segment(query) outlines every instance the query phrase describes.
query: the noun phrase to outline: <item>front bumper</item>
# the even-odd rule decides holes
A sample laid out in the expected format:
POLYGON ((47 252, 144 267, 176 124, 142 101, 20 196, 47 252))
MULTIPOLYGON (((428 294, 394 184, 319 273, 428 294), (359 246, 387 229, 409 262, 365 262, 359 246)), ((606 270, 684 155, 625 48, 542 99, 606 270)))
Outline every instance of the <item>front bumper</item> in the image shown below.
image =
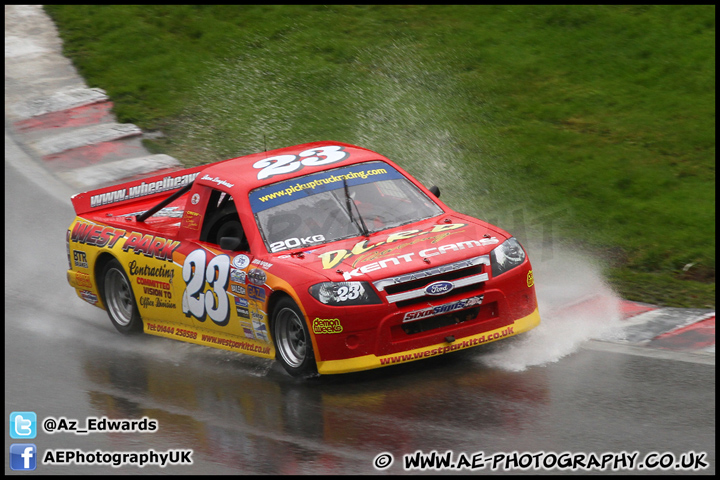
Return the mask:
POLYGON ((540 319, 537 307, 532 313, 516 320, 510 324, 478 334, 456 339, 451 342, 446 341, 424 347, 392 354, 379 356, 372 354, 341 360, 318 361, 317 365, 319 374, 336 374, 360 371, 409 362, 485 344, 525 332, 539 325, 540 319))

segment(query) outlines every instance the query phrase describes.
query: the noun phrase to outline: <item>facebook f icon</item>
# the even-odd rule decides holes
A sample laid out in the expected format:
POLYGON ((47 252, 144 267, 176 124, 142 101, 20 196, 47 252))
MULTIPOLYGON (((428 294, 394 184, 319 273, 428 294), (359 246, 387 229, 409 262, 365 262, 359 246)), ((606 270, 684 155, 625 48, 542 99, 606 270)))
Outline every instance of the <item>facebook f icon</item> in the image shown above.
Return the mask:
POLYGON ((35 412, 12 412, 10 415, 10 437, 16 439, 32 439, 36 437, 37 431, 37 420, 35 412))
POLYGON ((10 447, 10 466, 12 470, 35 470, 37 463, 36 464, 37 449, 34 444, 12 444, 10 447))

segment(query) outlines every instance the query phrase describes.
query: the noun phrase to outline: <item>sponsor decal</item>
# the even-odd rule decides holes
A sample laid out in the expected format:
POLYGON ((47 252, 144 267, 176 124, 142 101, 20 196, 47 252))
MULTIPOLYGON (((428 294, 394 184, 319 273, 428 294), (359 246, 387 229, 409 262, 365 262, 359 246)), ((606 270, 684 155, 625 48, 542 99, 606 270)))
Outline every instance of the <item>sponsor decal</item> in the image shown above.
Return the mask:
POLYGON ((147 326, 147 330, 154 332, 172 334, 176 333, 175 332, 175 327, 173 327, 161 324, 148 323, 147 326))
MULTIPOLYGON (((364 263, 381 259, 402 250, 407 249, 415 245, 420 243, 437 244, 445 238, 466 230, 462 229, 439 233, 432 235, 428 235, 422 234, 415 238, 402 242, 397 242, 387 248, 379 248, 355 257, 351 259, 351 264, 354 268, 360 263, 364 263)), ((433 253, 433 249, 427 249, 422 252, 433 253)))
POLYGON ((249 307, 249 302, 247 299, 243 298, 235 297, 235 303, 237 306, 244 307, 249 307))
POLYGON ((270 355, 271 347, 266 345, 260 345, 245 341, 238 341, 234 339, 226 338, 216 334, 211 335, 202 333, 195 330, 190 327, 185 327, 181 328, 158 323, 146 322, 146 331, 155 335, 180 337, 177 339, 191 340, 203 343, 209 346, 240 350, 252 354, 270 355))
POLYGON ((172 285, 175 271, 162 265, 158 267, 153 267, 146 265, 139 265, 136 260, 131 260, 128 265, 129 273, 130 276, 139 276, 163 278, 169 278, 168 282, 172 285))
POLYGON ((325 319, 315 318, 312 323, 312 329, 315 334, 335 334, 340 333, 344 330, 339 320, 340 319, 325 319))
POLYGON ((126 252, 133 250, 136 255, 142 254, 148 257, 153 257, 160 260, 172 261, 172 255, 175 250, 180 245, 180 241, 171 240, 149 234, 144 235, 137 232, 131 232, 128 236, 124 243, 122 250, 126 252))
POLYGON ((241 295, 245 295, 246 293, 246 288, 242 285, 231 284, 230 286, 231 288, 231 292, 237 294, 241 295))
POLYGON ((168 291, 172 289, 170 283, 160 281, 152 279, 141 277, 137 277, 136 280, 137 284, 140 285, 152 288, 165 290, 168 291))
POLYGON ((534 284, 533 270, 529 270, 527 276, 527 285, 528 287, 532 287, 534 284))
POLYGON ((201 214, 191 211, 184 211, 183 222, 186 228, 193 230, 199 230, 201 225, 201 214))
POLYGON ((171 176, 167 176, 159 181, 147 183, 143 181, 140 185, 134 186, 127 189, 125 188, 101 194, 95 195, 90 197, 90 207, 94 208, 127 200, 163 192, 180 188, 192 182, 199 174, 199 172, 175 177, 171 176))
POLYGON ((263 302, 265 301, 266 295, 264 289, 261 287, 253 285, 247 285, 247 293, 249 298, 263 302))
POLYGON ((202 341, 208 344, 213 344, 210 346, 218 345, 230 348, 241 350, 252 353, 260 353, 266 355, 270 353, 270 347, 251 344, 253 343, 241 342, 224 338, 219 338, 215 336, 202 334, 200 338, 202 341))
POLYGON ((109 248, 113 248, 117 241, 125 236, 126 231, 107 226, 97 225, 92 223, 78 222, 72 227, 71 240, 78 243, 101 247, 107 246, 109 248))
POLYGON ((346 281, 348 281, 355 277, 388 267, 389 264, 398 265, 403 262, 407 263, 412 262, 415 253, 412 252, 407 254, 401 255, 377 262, 370 263, 362 267, 356 268, 348 272, 343 272, 343 276, 346 281))
POLYGON ((426 286, 424 290, 426 294, 435 296, 438 295, 443 295, 453 290, 455 285, 451 282, 445 281, 439 281, 430 284, 426 286))
POLYGON ((136 283, 142 287, 144 295, 153 295, 157 297, 170 299, 172 298, 171 285, 170 283, 143 277, 136 277, 136 283))
POLYGON ((467 248, 492 245, 500 242, 496 237, 491 237, 487 238, 484 238, 480 240, 469 240, 469 241, 443 245, 438 247, 433 247, 419 251, 419 257, 428 258, 435 256, 444 254, 453 251, 463 250, 467 248))
POLYGON ((251 339, 255 339, 254 333, 253 332, 252 325, 250 322, 246 322, 241 320, 240 323, 241 327, 246 338, 251 339))
MULTIPOLYGON (((160 210, 151 216, 156 217, 179 218, 183 216, 183 212, 182 207, 176 206, 171 207, 166 207, 160 210)), ((135 216, 140 215, 147 211, 139 211, 120 215, 115 215, 118 217, 131 217, 135 216)))
MULTIPOLYGON (((340 189, 346 184, 350 187, 381 181, 401 179, 405 178, 399 172, 383 162, 376 161, 308 175, 303 177, 288 180, 256 189, 250 192, 249 199, 253 213, 257 214, 295 200, 322 193, 340 189), (373 169, 372 166, 383 167, 373 169)), ((272 247, 268 244, 268 251, 277 252, 282 248, 277 239, 273 239, 272 247)), ((285 248, 298 248, 292 244, 285 248)), ((304 237, 306 241, 312 237, 304 237)))
POLYGON ((250 263, 249 257, 246 255, 243 254, 235 256, 232 260, 232 266, 238 269, 245 269, 250 263))
POLYGON ((430 348, 403 354, 390 355, 379 358, 381 365, 387 365, 405 362, 447 353, 450 352, 487 343, 509 336, 515 335, 514 326, 509 326, 503 329, 497 329, 486 334, 473 336, 463 340, 441 347, 430 348))
POLYGON ((82 299, 87 302, 95 306, 98 302, 98 296, 92 292, 85 290, 81 290, 80 293, 82 299))
POLYGON ((212 346, 221 346, 230 349, 236 349, 252 353, 257 353, 267 355, 270 353, 270 346, 264 346, 246 342, 239 342, 235 340, 215 336, 213 335, 203 334, 199 337, 201 341, 212 346))
POLYGON ((446 314, 455 311, 482 304, 484 295, 476 296, 454 302, 427 308, 406 313, 403 318, 403 322, 408 322, 442 314, 446 314))
POLYGON ((77 267, 84 268, 88 268, 88 266, 86 254, 84 251, 73 250, 74 262, 75 266, 77 267))
POLYGON ((231 270, 231 281, 236 283, 240 283, 244 284, 246 280, 247 275, 245 271, 233 268, 231 270))
POLYGON ((173 310, 177 308, 177 305, 173 302, 164 300, 164 299, 159 297, 153 298, 142 296, 140 298, 140 306, 144 308, 149 308, 153 307, 173 309, 173 310))
POLYGON ((191 199, 191 203, 192 205, 196 205, 198 204, 200 200, 200 196, 199 193, 196 193, 192 195, 191 199))
MULTIPOLYGON (((386 240, 369 245, 367 240, 363 240, 355 244, 349 251, 344 249, 328 251, 318 255, 322 262, 323 269, 331 269, 338 265, 341 261, 349 259, 355 256, 364 254, 381 246, 403 240, 412 239, 416 237, 441 232, 445 232, 458 229, 467 226, 467 224, 443 224, 434 226, 430 229, 425 231, 421 230, 411 230, 396 233, 388 236, 386 240)), ((423 238, 418 241, 423 241, 427 239, 423 238)))
POLYGON ((180 328, 176 328, 175 335, 181 337, 188 338, 193 340, 197 338, 197 332, 192 331, 180 328))
POLYGON ((399 265, 403 263, 409 263, 419 259, 427 258, 429 256, 442 255, 452 251, 458 251, 468 249, 478 248, 490 244, 499 242, 497 238, 493 237, 488 239, 478 240, 471 240, 425 249, 417 253, 413 252, 388 258, 375 262, 369 263, 361 267, 343 273, 344 280, 348 281, 354 278, 368 273, 386 268, 390 265, 399 265))
POLYGON ((217 177, 213 178, 207 175, 204 175, 200 180, 204 180, 215 183, 218 185, 222 185, 231 188, 235 185, 217 177))
POLYGON ((269 270, 273 265, 273 264, 262 260, 256 259, 252 261, 252 264, 257 265, 264 269, 269 270))
POLYGON ((82 287, 91 288, 93 287, 90 275, 86 273, 80 272, 76 272, 74 276, 75 276, 75 281, 77 285, 77 286, 82 287))
POLYGON ((267 331, 267 327, 264 322, 253 317, 252 321, 253 331, 254 334, 257 339, 269 343, 269 337, 267 331))
POLYGON ((263 285, 266 283, 267 277, 266 273, 262 270, 258 269, 251 269, 248 274, 248 281, 255 285, 263 285))
POLYGON ((254 335, 256 339, 267 342, 269 342, 269 337, 267 331, 267 314, 262 308, 262 303, 257 301, 250 302, 250 318, 254 335))
POLYGON ((321 173, 304 177, 302 183, 296 180, 291 180, 255 190, 250 195, 251 206, 256 213, 280 204, 286 203, 300 197, 310 195, 324 191, 342 188, 346 182, 352 186, 383 180, 390 180, 403 178, 401 174, 384 163, 374 161, 374 165, 382 165, 387 168, 367 169, 365 164, 354 166, 341 170, 342 173, 321 173))

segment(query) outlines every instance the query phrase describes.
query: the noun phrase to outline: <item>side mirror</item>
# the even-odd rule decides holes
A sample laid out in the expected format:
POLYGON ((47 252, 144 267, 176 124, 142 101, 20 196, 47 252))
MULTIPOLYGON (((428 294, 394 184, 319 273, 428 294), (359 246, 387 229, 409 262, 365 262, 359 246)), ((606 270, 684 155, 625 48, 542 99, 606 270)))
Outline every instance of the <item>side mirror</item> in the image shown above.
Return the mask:
POLYGON ((242 242, 241 238, 233 237, 221 237, 219 245, 222 250, 234 251, 238 250, 242 242))
POLYGON ((441 197, 440 196, 440 191, 439 187, 435 186, 431 186, 429 189, 430 192, 437 198, 441 197))

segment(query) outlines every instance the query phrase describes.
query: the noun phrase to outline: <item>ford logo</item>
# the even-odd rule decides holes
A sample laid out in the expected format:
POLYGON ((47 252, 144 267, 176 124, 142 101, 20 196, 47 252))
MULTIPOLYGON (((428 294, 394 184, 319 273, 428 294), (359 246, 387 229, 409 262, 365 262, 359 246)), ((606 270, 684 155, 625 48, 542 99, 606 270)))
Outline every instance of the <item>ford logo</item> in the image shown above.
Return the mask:
POLYGON ((454 288, 454 284, 450 282, 446 281, 438 281, 426 286, 424 290, 426 294, 431 295, 441 295, 450 292, 454 288))

